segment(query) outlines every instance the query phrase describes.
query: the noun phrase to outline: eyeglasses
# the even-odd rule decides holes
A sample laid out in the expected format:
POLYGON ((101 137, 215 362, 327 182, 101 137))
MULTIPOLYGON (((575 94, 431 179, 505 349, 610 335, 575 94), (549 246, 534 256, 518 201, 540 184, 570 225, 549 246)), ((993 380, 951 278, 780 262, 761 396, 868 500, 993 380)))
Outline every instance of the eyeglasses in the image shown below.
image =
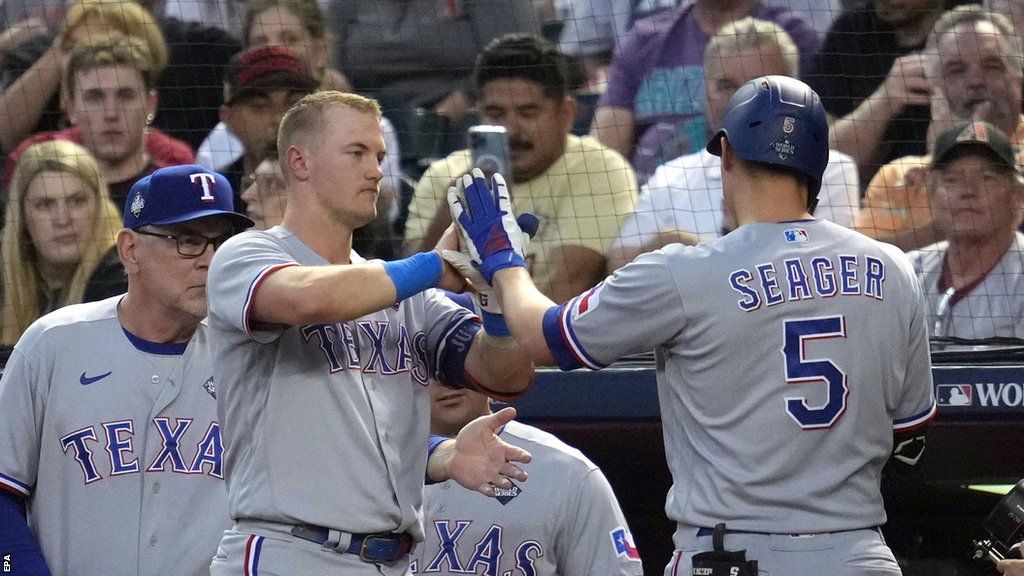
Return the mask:
POLYGON ((140 230, 136 230, 137 234, 156 237, 174 241, 179 255, 186 258, 197 258, 203 255, 206 251, 207 247, 212 246, 215 251, 234 234, 229 233, 211 238, 200 234, 185 232, 178 234, 168 234, 156 233, 140 230))

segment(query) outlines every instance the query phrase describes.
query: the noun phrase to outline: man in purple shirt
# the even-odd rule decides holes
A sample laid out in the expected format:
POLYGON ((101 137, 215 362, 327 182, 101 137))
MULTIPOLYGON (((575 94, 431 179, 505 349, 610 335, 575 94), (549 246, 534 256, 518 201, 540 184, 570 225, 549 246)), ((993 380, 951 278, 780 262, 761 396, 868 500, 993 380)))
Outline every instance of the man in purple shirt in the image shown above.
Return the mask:
POLYGON ((800 62, 810 62, 819 42, 812 26, 787 9, 765 5, 761 0, 694 0, 673 11, 660 13, 637 22, 631 33, 618 45, 613 61, 607 90, 601 97, 591 132, 605 145, 630 158, 640 182, 646 181, 658 165, 670 159, 699 150, 705 144, 711 133, 704 116, 705 87, 702 63, 705 47, 716 31, 728 22, 748 16, 776 23, 789 33, 800 51, 800 62))

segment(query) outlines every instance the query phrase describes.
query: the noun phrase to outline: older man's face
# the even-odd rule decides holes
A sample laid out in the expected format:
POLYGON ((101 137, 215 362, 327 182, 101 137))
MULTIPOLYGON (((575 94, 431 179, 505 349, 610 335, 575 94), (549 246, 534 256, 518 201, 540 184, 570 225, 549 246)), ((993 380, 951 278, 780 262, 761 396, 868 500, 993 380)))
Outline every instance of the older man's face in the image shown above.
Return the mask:
POLYGON ((940 38, 938 45, 938 56, 939 86, 943 91, 953 118, 959 120, 981 120, 990 122, 1008 134, 1015 132, 1022 106, 1022 90, 1021 65, 1015 56, 1009 39, 1004 36, 989 22, 975 22, 955 27, 940 38))
POLYGON ((935 169, 931 174, 929 188, 936 226, 951 240, 977 241, 1015 230, 1021 219, 1021 188, 1013 172, 997 164, 990 155, 983 152, 967 151, 943 167, 935 169))

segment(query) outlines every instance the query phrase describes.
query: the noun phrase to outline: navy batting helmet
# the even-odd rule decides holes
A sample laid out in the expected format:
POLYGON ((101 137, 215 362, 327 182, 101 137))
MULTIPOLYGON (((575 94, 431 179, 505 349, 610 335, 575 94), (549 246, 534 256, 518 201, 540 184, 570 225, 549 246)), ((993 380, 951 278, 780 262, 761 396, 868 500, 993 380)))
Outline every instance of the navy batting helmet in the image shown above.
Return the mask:
POLYGON ((707 151, 715 155, 721 155, 721 137, 726 136, 737 156, 748 161, 763 163, 790 169, 806 176, 808 187, 808 208, 812 210, 817 201, 817 197, 828 158, 828 127, 826 113, 818 96, 811 88, 801 81, 786 76, 764 76, 750 81, 738 89, 729 100, 721 128, 708 143, 707 151))

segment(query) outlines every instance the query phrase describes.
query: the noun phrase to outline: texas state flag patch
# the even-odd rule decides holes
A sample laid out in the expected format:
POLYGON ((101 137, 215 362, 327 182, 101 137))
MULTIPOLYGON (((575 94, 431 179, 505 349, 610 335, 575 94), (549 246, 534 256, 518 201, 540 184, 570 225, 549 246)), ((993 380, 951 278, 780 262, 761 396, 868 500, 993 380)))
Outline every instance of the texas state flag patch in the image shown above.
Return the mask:
POLYGON ((809 241, 809 236, 806 230, 801 228, 784 229, 784 236, 787 243, 804 243, 809 241))
POLYGON ((634 544, 631 533, 623 527, 618 527, 610 532, 610 535, 617 557, 626 557, 632 560, 640 561, 640 556, 634 544))

